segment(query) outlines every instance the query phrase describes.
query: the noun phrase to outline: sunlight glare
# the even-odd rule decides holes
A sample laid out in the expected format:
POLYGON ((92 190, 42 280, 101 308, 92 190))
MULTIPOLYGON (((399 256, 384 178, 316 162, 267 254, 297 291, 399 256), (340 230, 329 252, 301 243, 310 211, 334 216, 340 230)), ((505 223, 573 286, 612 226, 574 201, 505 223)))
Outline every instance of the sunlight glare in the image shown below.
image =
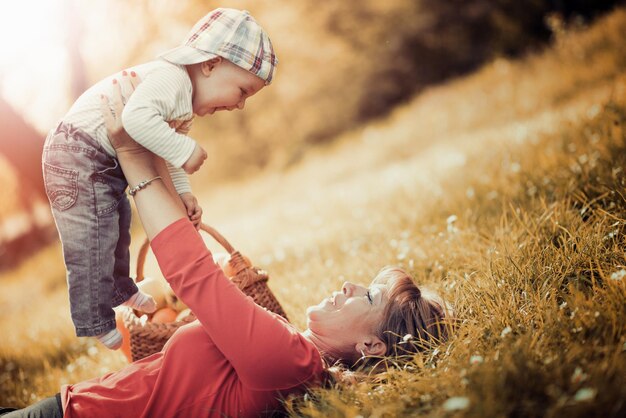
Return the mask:
POLYGON ((60 116, 50 110, 65 106, 64 98, 59 93, 67 82, 64 72, 67 68, 67 55, 65 44, 67 35, 65 13, 70 0, 27 0, 23 1, 7 0, 0 0, 0 93, 28 119, 32 120, 39 129, 43 130, 60 116))
POLYGON ((62 25, 55 19, 58 15, 57 11, 60 5, 58 0, 27 0, 23 1, 4 0, 0 2, 0 54, 2 58, 0 62, 0 71, 5 71, 9 67, 14 68, 19 61, 32 54, 33 50, 43 50, 50 43, 59 41, 62 25))

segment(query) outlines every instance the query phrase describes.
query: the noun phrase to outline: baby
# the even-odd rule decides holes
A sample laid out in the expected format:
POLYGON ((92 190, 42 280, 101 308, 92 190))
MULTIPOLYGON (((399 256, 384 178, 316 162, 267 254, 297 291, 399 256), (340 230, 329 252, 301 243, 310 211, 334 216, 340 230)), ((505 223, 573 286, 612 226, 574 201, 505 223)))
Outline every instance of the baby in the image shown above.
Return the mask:
MULTIPOLYGON (((108 348, 117 349, 122 345, 122 336, 116 329, 114 307, 121 304, 149 313, 157 309, 154 300, 139 290, 129 275, 129 257, 131 208, 125 191, 128 186, 108 138, 101 107, 101 96, 109 93, 112 84, 116 83, 117 74, 99 82, 86 91, 74 104, 56 128, 49 133, 45 142, 42 160, 46 190, 63 247, 72 317, 77 336, 94 336, 108 348)), ((135 91, 127 97, 122 119, 125 130, 140 144, 165 160, 173 182, 192 222, 199 225, 202 211, 193 195, 186 175, 198 170, 206 158, 206 152, 187 134, 195 114, 201 116, 210 115, 217 111, 243 109, 246 100, 271 82, 277 62, 269 37, 247 11, 221 8, 213 11, 197 22, 182 45, 163 54, 157 60, 128 69, 122 75, 137 81, 135 91)), ((139 191, 138 185, 131 185, 130 194, 139 191)))

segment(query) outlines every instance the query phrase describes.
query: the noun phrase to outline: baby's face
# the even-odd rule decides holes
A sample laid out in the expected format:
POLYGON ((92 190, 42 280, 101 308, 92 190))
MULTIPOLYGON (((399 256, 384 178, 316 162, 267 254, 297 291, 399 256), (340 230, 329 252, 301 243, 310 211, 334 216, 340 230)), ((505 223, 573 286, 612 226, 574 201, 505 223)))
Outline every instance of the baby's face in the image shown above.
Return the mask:
POLYGON ((246 99, 254 95, 265 86, 265 81, 255 75, 225 59, 220 59, 216 62, 200 63, 200 68, 195 73, 193 100, 193 112, 199 116, 211 115, 217 111, 240 109, 244 108, 246 99))

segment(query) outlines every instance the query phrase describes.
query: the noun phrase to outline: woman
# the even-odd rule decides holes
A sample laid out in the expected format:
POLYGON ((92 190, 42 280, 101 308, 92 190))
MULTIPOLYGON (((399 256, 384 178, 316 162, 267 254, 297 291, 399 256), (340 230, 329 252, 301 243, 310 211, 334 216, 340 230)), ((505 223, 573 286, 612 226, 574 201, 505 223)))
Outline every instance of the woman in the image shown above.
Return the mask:
MULTIPOLYGON (((347 282, 339 290, 307 310, 307 330, 300 332, 285 320, 257 305, 230 282, 216 264, 197 231, 171 193, 166 180, 159 178, 160 161, 126 135, 118 118, 108 111, 107 98, 102 99, 111 139, 128 182, 132 186, 143 184, 134 195, 136 205, 154 254, 165 277, 175 292, 195 313, 197 320, 180 328, 167 343, 162 351, 135 362, 119 371, 76 384, 63 386, 60 394, 20 411, 11 412, 4 417, 58 416, 71 417, 162 417, 257 416, 280 409, 280 398, 323 383, 329 366, 338 362, 350 366, 362 359, 413 352, 447 337, 443 304, 423 296, 407 274, 396 268, 383 268, 368 288, 347 282)), ((112 99, 116 115, 121 115, 122 101, 119 89, 112 99)), ((122 77, 122 82, 133 88, 127 77, 122 77)))

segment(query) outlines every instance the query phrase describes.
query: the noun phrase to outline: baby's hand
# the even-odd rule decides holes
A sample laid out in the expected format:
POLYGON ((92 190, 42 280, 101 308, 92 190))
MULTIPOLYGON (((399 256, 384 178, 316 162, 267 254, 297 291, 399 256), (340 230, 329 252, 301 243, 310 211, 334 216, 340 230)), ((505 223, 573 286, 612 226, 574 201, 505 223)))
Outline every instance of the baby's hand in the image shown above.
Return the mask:
POLYGON ((182 165, 183 170, 188 174, 192 174, 199 170, 199 169, 207 158, 207 153, 201 146, 196 143, 195 147, 191 155, 187 161, 182 165))
POLYGON ((197 229, 201 228, 200 227, 201 221, 201 217, 203 212, 201 207, 200 207, 196 198, 191 192, 186 192, 179 195, 186 208, 187 212, 189 218, 197 229))

